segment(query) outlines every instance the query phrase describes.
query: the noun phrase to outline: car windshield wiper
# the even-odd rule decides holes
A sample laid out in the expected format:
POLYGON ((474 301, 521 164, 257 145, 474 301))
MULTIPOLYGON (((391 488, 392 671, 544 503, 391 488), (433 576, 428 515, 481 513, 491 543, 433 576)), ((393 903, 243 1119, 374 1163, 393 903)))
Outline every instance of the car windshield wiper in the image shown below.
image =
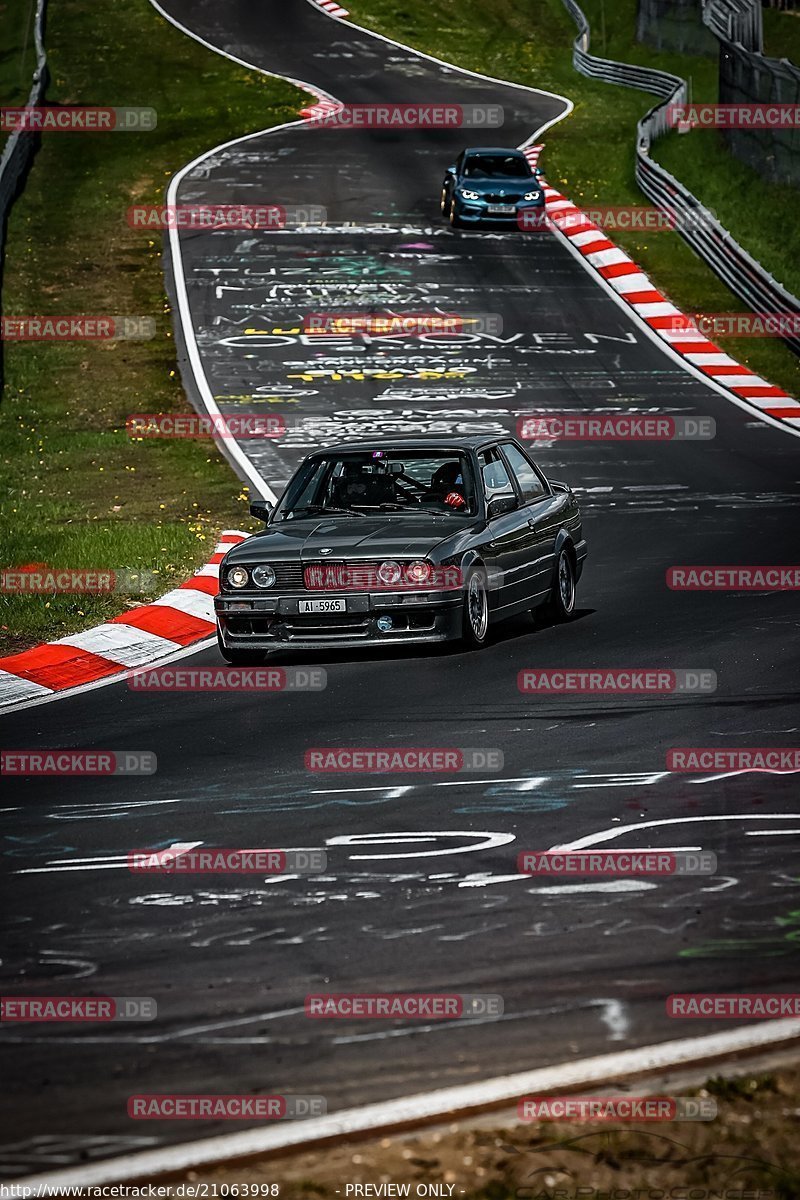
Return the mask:
POLYGON ((343 513, 349 515, 359 515, 353 508, 343 508, 318 504, 309 504, 289 511, 294 514, 303 512, 318 513, 343 513))

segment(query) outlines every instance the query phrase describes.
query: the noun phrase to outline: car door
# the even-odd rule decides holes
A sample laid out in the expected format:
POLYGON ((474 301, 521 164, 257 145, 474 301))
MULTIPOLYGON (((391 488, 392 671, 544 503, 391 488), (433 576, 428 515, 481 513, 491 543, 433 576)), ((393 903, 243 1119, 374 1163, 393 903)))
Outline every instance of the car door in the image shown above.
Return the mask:
POLYGON ((507 616, 520 607, 525 595, 522 579, 529 557, 527 548, 531 535, 526 513, 522 512, 521 497, 509 473, 508 467, 496 448, 479 453, 478 457, 487 510, 487 541, 483 552, 489 573, 490 595, 489 599, 491 616, 501 618, 507 616), (512 497, 515 508, 488 519, 488 509, 491 501, 503 497, 512 497))
POLYGON ((501 444, 500 449, 510 475, 521 495, 522 503, 520 511, 529 532, 525 542, 522 569, 520 576, 524 595, 529 607, 545 599, 551 588, 554 568, 556 539, 563 522, 567 499, 565 493, 553 493, 540 473, 520 447, 512 442, 501 444))

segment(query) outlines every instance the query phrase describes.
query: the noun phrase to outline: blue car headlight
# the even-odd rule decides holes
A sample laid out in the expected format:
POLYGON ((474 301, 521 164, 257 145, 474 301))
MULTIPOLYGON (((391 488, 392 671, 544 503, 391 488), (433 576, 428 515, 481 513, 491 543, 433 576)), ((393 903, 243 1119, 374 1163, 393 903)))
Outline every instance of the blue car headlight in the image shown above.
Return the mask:
POLYGON ((480 199, 480 193, 471 190, 460 188, 460 194, 463 199, 470 200, 476 200, 480 199))

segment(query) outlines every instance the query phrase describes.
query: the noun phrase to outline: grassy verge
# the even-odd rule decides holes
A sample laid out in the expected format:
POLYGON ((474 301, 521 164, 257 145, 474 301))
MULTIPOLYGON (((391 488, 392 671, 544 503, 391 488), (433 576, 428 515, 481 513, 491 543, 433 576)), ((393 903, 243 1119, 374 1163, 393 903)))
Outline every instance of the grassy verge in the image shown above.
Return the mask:
MULTIPOLYGON (((0 106, 15 106, 25 101, 29 94, 36 63, 34 31, 35 0, 0 0, 0 27, 3 31, 3 40, 0 46, 0 106)), ((3 133, 0 137, 0 144, 6 140, 3 133)))
POLYGON ((45 134, 27 184, 10 217, 4 283, 5 315, 60 314, 131 314, 155 317, 156 338, 144 342, 5 343, 6 386, 0 413, 0 459, 3 465, 0 504, 0 566, 38 562, 61 567, 153 570, 159 581, 156 592, 138 596, 0 596, 0 654, 84 628, 163 592, 206 560, 222 526, 251 527, 245 493, 211 442, 130 441, 124 429, 129 413, 189 410, 178 379, 163 279, 160 236, 128 228, 124 214, 132 203, 162 203, 168 177, 189 159, 231 137, 293 119, 304 97, 294 86, 246 72, 197 44, 159 17, 146 0, 88 7, 82 0, 58 0, 49 15, 47 37, 52 80, 47 102, 152 106, 158 110, 158 128, 151 133, 45 134))
MULTIPOLYGON (((535 6, 524 0, 420 0, 353 0, 348 6, 357 22, 473 70, 570 95, 576 106, 571 116, 548 131, 542 164, 549 179, 578 204, 639 205, 646 202, 634 178, 635 123, 655 101, 645 93, 586 80, 571 68, 571 51, 576 29, 560 0, 541 0, 535 6)), ((709 131, 660 142, 657 153, 664 163, 703 199, 754 254, 756 245, 776 246, 779 264, 767 263, 789 285, 789 261, 798 236, 785 215, 796 207, 796 191, 788 207, 784 189, 774 189, 722 151, 707 156, 709 131), (698 175, 667 156, 684 153, 687 145, 698 151, 698 175), (748 178, 735 189, 725 187, 729 177, 739 179, 741 170, 748 178), (714 181, 713 200, 707 188, 714 181)), ((615 232, 612 238, 638 261, 657 284, 685 312, 738 312, 744 307, 677 235, 666 231, 649 235, 615 232)), ((716 97, 716 63, 712 60, 656 52, 633 43, 635 0, 618 0, 605 6, 605 50, 608 56, 658 67, 691 78, 696 100, 716 97)), ((800 360, 777 339, 719 338, 720 344, 739 360, 796 395, 800 393, 800 360)), ((601 53, 601 0, 586 0, 583 6, 595 31, 594 49, 601 53)))
POLYGON ((794 64, 800 66, 800 10, 781 12, 775 9, 763 9, 764 53, 772 57, 786 58, 794 64))

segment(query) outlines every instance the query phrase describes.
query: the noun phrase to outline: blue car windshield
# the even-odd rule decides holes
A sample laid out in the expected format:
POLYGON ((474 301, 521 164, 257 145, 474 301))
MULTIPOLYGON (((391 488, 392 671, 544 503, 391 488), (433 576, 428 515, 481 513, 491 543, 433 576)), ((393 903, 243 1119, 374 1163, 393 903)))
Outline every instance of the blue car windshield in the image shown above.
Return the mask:
POLYGON ((523 157, 515 155, 474 155, 469 157, 464 161, 463 174, 465 178, 482 178, 486 179, 501 178, 531 178, 531 170, 527 162, 523 157))
POLYGON ((414 449, 369 450, 339 454, 334 451, 315 457, 302 465, 291 482, 276 512, 276 518, 286 520, 327 515, 361 515, 388 512, 404 515, 425 513, 456 516, 474 516, 477 511, 476 490, 469 458, 456 450, 414 449))

